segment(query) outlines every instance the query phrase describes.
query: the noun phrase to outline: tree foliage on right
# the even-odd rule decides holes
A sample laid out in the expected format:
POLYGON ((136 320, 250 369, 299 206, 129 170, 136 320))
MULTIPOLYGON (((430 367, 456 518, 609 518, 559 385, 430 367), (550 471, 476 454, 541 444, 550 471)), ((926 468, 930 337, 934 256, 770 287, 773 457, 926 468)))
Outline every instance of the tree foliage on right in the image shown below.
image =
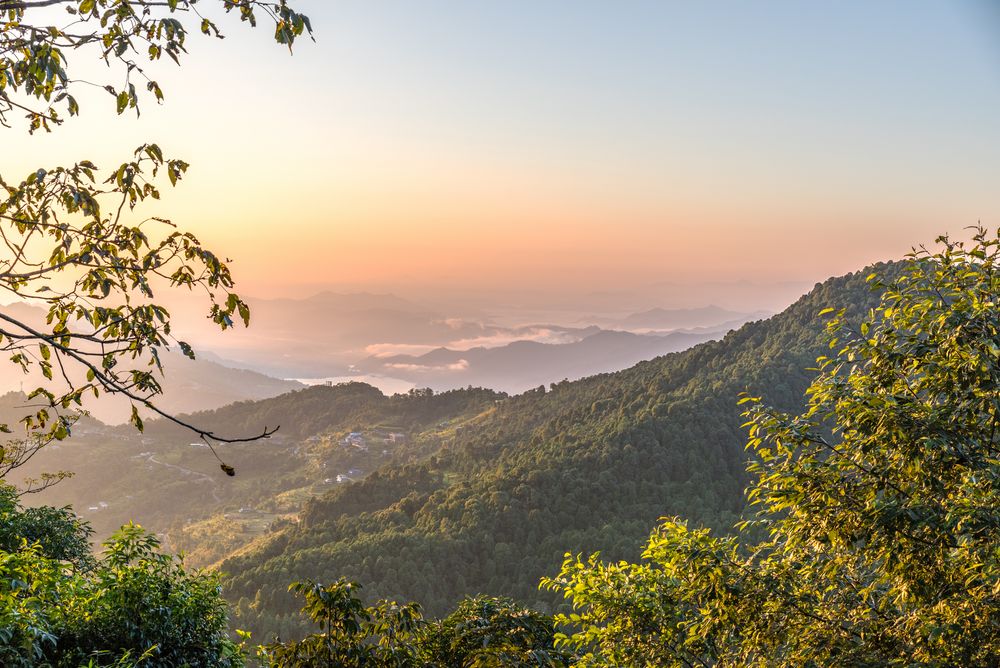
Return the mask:
POLYGON ((741 524, 737 536, 717 537, 677 519, 665 520, 649 539, 642 563, 604 563, 597 557, 567 556, 559 575, 542 583, 569 598, 576 612, 558 619, 572 630, 560 640, 584 654, 581 665, 722 666, 1000 666, 1000 276, 1000 236, 979 227, 968 244, 940 237, 937 251, 914 250, 892 280, 869 276, 873 289, 884 291, 880 305, 854 323, 841 310, 829 320, 830 356, 818 359, 818 374, 807 393, 808 407, 798 416, 771 409, 754 396, 744 398, 755 479, 747 494, 759 511, 754 520, 741 524))

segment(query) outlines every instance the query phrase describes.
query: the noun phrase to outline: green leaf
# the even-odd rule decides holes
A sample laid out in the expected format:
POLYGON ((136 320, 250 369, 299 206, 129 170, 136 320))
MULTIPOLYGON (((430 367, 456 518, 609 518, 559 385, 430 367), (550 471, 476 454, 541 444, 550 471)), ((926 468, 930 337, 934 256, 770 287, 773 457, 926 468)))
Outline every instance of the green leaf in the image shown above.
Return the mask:
POLYGON ((131 409, 130 423, 140 432, 142 432, 144 428, 144 425, 142 420, 135 405, 133 405, 131 409))

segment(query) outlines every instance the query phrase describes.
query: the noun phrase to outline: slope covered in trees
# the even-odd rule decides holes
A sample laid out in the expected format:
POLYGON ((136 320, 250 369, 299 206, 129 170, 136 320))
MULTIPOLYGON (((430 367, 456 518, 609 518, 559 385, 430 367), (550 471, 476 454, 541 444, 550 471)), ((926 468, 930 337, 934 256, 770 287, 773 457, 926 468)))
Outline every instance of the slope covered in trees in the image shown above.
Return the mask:
MULTIPOLYGON (((209 421, 223 429, 241 429, 252 423, 280 428, 270 439, 227 445, 218 452, 236 465, 236 477, 225 476, 204 442, 193 440, 188 430, 164 421, 150 421, 140 436, 127 426, 111 428, 86 418, 74 426, 71 440, 44 448, 18 471, 18 476, 40 478, 44 472, 68 470, 76 475, 28 499, 29 504, 70 505, 91 523, 100 541, 131 520, 166 536, 165 542, 171 549, 188 551, 191 563, 207 566, 275 521, 295 516, 305 498, 319 495, 335 484, 339 473, 355 479, 391 462, 404 463, 436 449, 440 422, 459 424, 484 412, 505 396, 488 390, 468 389, 435 394, 421 391, 389 397, 367 384, 353 383, 331 387, 317 386, 261 401, 239 403, 184 418, 209 421), (373 442, 371 448, 344 445, 343 436, 363 429, 373 442), (373 433, 402 435, 392 443, 385 443, 373 433)), ((16 414, 25 401, 23 395, 0 395, 0 416, 16 414)))
POLYGON ((1000 519, 1000 312, 995 308, 1000 290, 1000 234, 977 226, 970 243, 938 237, 939 253, 915 248, 894 280, 883 282, 875 272, 869 278, 882 294, 881 303, 858 319, 829 308, 829 352, 817 360, 818 371, 807 392, 807 408, 799 414, 777 410, 760 397, 744 396, 753 479, 746 496, 757 509, 753 521, 738 524, 736 534, 718 537, 679 518, 667 518, 652 532, 640 563, 605 563, 597 556, 566 555, 559 575, 542 581, 545 588, 561 592, 572 604, 572 615, 558 615, 557 647, 579 651, 577 666, 831 666, 997 666, 1000 655, 1000 604, 998 600, 1000 519))
POLYGON ((554 573, 565 552, 600 550, 609 559, 636 558, 649 529, 661 515, 682 515, 709 527, 728 530, 744 511, 747 457, 737 398, 742 391, 763 394, 778 408, 797 409, 824 341, 821 309, 848 304, 853 312, 864 312, 877 301, 860 273, 826 281, 776 317, 739 328, 720 341, 645 362, 624 371, 551 386, 501 401, 439 443, 437 451, 405 466, 389 467, 308 503, 299 523, 223 564, 229 578, 226 593, 235 603, 236 626, 287 637, 301 630, 296 604, 285 590, 289 581, 310 578, 328 583, 343 576, 362 583, 368 596, 420 601, 431 615, 446 613, 467 593, 509 595, 544 611, 560 604, 556 596, 538 590, 539 577, 554 573))

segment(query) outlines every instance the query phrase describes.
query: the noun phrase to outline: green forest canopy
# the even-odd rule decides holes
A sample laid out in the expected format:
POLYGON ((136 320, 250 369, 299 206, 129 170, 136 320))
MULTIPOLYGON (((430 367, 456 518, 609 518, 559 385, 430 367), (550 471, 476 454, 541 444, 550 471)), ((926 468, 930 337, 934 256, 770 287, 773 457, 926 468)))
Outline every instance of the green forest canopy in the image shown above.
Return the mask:
POLYGON ((850 313, 860 318, 879 298, 860 273, 826 281, 781 314, 766 321, 748 324, 721 340, 646 362, 621 372, 566 383, 502 400, 418 461, 377 471, 361 482, 343 487, 307 504, 299 523, 223 563, 227 597, 234 602, 237 624, 259 634, 289 637, 304 630, 296 601, 285 591, 290 580, 333 581, 343 576, 363 584, 367 599, 418 600, 430 615, 445 615, 468 593, 511 596, 545 612, 561 609, 561 596, 538 589, 539 578, 551 574, 565 552, 599 551, 609 559, 636 559, 652 525, 663 515, 680 515, 717 530, 729 531, 745 512, 743 491, 751 479, 746 470, 746 436, 737 402, 743 390, 763 394, 785 410, 799 410, 816 358, 825 348, 821 310, 829 304, 851 304, 850 313))

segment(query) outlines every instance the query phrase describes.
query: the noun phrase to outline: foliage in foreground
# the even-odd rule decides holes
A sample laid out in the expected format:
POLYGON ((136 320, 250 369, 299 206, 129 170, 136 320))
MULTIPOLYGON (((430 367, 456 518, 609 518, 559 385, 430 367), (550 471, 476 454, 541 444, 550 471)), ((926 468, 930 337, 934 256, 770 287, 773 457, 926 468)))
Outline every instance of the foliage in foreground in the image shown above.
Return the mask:
POLYGON ((993 666, 1000 655, 1000 313, 1000 239, 979 228, 970 247, 941 237, 942 250, 933 255, 924 250, 911 254, 904 272, 888 286, 872 275, 870 282, 884 291, 881 303, 855 326, 840 312, 829 322, 831 356, 819 358, 819 373, 808 392, 808 409, 799 416, 777 411, 750 397, 747 415, 755 478, 748 495, 761 512, 739 537, 717 538, 677 520, 666 520, 650 538, 641 564, 567 556, 559 575, 543 583, 570 599, 578 612, 558 619, 576 630, 561 641, 585 654, 580 665, 686 666, 993 666))
POLYGON ((135 525, 127 525, 105 543, 105 555, 97 560, 88 552, 89 528, 68 509, 22 509, 11 487, 0 488, 0 665, 11 668, 35 666, 192 666, 243 667, 242 649, 228 638, 227 609, 216 575, 186 571, 182 560, 160 552, 157 538, 135 525))
MULTIPOLYGON (((131 422, 141 431, 140 409, 188 427, 208 442, 242 441, 254 437, 231 438, 183 422, 154 403, 161 391, 162 355, 172 344, 193 359, 194 351, 171 331, 171 315, 158 299, 164 289, 183 288, 205 292, 209 318, 225 331, 239 321, 249 325, 249 308, 234 290, 234 280, 223 256, 206 248, 194 235, 140 207, 160 198, 163 179, 174 187, 188 169, 186 161, 168 158, 156 143, 141 144, 130 158, 105 173, 87 159, 67 166, 36 167, 22 177, 0 173, 0 234, 7 249, 0 261, 0 292, 10 300, 44 307, 44 320, 14 303, 0 310, 0 352, 36 386, 28 394, 45 402, 19 418, 33 438, 64 440, 85 402, 102 394, 126 398, 132 407, 131 422)), ((180 65, 189 33, 223 37, 207 6, 194 0, 0 0, 0 126, 11 127, 11 116, 23 113, 29 132, 50 131, 81 110, 74 93, 87 86, 107 90, 118 114, 138 109, 143 85, 149 98, 161 103, 165 96, 152 74, 164 55, 180 65), (81 79, 80 63, 87 56, 105 63, 97 79, 81 79)), ((219 13, 238 15, 241 21, 255 27, 259 18, 274 23, 274 40, 290 49, 297 39, 311 34, 310 22, 282 0, 222 0, 211 3, 219 13)), ((219 460, 225 474, 234 475, 235 469, 219 460)), ((0 431, 10 433, 10 426, 0 423, 0 431)), ((266 427, 256 437, 268 436, 266 427)))
MULTIPOLYGON (((104 544, 105 552, 99 560, 91 554, 88 542, 91 529, 67 508, 22 508, 13 487, 0 487, 0 664, 6 667, 51 666, 153 667, 194 666, 237 668, 245 665, 245 642, 237 644, 228 637, 228 610, 215 574, 187 571, 181 559, 161 553, 158 539, 134 524, 127 525, 104 544)), ((383 600, 368 608, 361 602, 356 584, 341 580, 327 586, 300 582, 289 588, 305 598, 304 612, 322 631, 298 641, 272 643, 257 648, 261 664, 278 668, 318 666, 525 666, 553 667, 568 665, 569 655, 554 647, 555 629, 553 619, 502 598, 469 598, 444 620, 424 620, 416 603, 402 605, 383 600)))
POLYGON ((443 620, 424 620, 416 603, 401 605, 384 599, 366 608, 358 595, 358 585, 342 579, 328 586, 307 582, 294 583, 289 589, 305 597, 303 610, 322 631, 299 641, 271 643, 260 648, 260 657, 266 665, 276 668, 390 666, 399 668, 424 666, 473 667, 531 666, 550 668, 570 665, 571 655, 554 647, 555 629, 552 618, 522 607, 510 599, 479 596, 463 600, 455 610, 443 620))

